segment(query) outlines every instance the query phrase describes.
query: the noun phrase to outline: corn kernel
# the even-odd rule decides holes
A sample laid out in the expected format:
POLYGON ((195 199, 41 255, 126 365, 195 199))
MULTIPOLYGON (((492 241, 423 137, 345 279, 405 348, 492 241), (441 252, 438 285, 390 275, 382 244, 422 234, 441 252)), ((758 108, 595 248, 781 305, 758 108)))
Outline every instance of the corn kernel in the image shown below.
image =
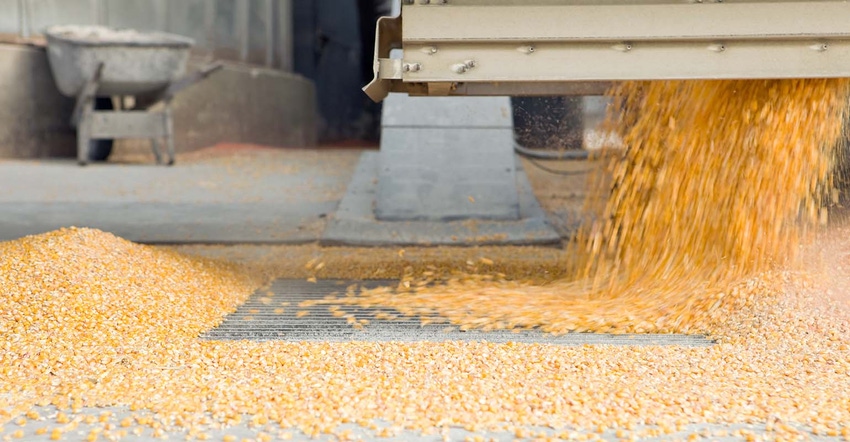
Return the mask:
MULTIPOLYGON (((608 168, 610 182, 590 190, 600 200, 587 203, 598 216, 571 245, 571 260, 549 280, 540 269, 511 259, 518 251, 406 251, 402 261, 393 249, 365 275, 401 277, 401 294, 383 288, 321 301, 334 315, 345 307, 394 307, 398 312, 375 315, 380 321, 412 316, 422 325, 449 322, 452 329, 635 332, 708 333, 720 343, 712 348, 560 347, 521 343, 453 342, 374 343, 214 342, 196 339, 269 281, 267 270, 187 256, 175 251, 134 244, 89 229, 69 229, 0 244, 0 313, 0 356, 0 391, 17 391, 18 383, 36 393, 9 398, 16 412, 0 411, 5 423, 39 403, 60 402, 76 410, 107 402, 172 417, 199 439, 211 414, 218 424, 235 424, 248 415, 259 426, 271 421, 315 436, 334 433, 342 423, 387 420, 393 426, 374 430, 377 435, 397 436, 403 428, 434 434, 452 424, 479 432, 511 421, 531 426, 578 429, 567 434, 571 439, 596 440, 605 428, 633 429, 649 421, 656 427, 617 435, 625 438, 658 437, 692 422, 763 422, 775 411, 791 422, 847 438, 848 345, 846 317, 817 281, 806 281, 806 274, 781 270, 803 250, 797 246, 823 218, 818 192, 826 191, 847 102, 847 80, 626 83, 613 92, 623 112, 609 123, 629 147, 608 168), (63 372, 62 383, 19 362, 39 355, 38 363, 63 372), (416 262, 416 257, 452 253, 452 270, 416 262), (490 268, 496 260, 511 275, 465 273, 490 268), (400 261, 394 273, 380 267, 400 261), (85 386, 69 393, 69 385, 85 386)), ((341 272, 348 252, 328 249, 304 268, 297 259, 295 277, 318 281, 306 271, 341 272)), ((165 437, 170 420, 138 417, 135 422, 153 428, 154 437, 165 437)), ((769 422, 777 438, 799 436, 792 424, 769 422)), ((104 438, 125 435, 104 414, 104 438)), ((516 427, 513 435, 544 439, 549 436, 516 427)), ((343 314, 354 328, 369 322, 343 314)), ((756 434, 739 431, 739 438, 754 439, 756 434)), ((96 415, 80 419, 94 424, 96 415)))

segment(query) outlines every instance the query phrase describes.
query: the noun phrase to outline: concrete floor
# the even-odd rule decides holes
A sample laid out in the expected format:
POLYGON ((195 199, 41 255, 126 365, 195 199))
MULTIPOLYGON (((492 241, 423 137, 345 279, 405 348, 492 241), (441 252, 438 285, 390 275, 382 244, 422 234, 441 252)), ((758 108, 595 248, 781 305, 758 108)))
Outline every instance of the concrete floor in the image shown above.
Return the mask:
MULTIPOLYGON (((318 241, 328 219, 333 216, 349 185, 361 152, 355 149, 331 151, 285 150, 250 148, 236 151, 213 150, 185 155, 172 167, 155 166, 138 158, 131 158, 131 162, 97 164, 79 168, 74 161, 0 161, 0 236, 2 241, 70 226, 98 228, 137 242, 174 244, 193 243, 261 243, 294 244, 318 241)), ((561 176, 547 173, 530 164, 525 164, 529 179, 541 204, 549 214, 549 221, 562 236, 567 236, 574 227, 577 212, 584 197, 585 175, 561 176)), ((561 168, 580 171, 591 166, 582 162, 556 164, 561 168)))
POLYGON ((98 228, 137 242, 160 243, 299 243, 315 241, 323 229, 326 218, 333 213, 346 188, 359 153, 355 151, 323 152, 300 150, 258 150, 222 156, 213 151, 204 156, 188 156, 171 168, 140 163, 100 164, 80 167, 71 161, 0 161, 0 185, 5 191, 0 194, 0 241, 70 226, 98 228))

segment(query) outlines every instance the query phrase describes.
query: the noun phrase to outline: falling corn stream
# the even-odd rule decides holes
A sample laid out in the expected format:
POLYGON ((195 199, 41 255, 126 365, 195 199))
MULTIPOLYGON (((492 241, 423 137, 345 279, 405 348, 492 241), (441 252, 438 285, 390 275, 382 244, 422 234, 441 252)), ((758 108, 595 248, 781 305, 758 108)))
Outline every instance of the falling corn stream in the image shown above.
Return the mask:
POLYGON ((449 318, 458 326, 489 329, 538 328, 554 333, 579 332, 663 332, 710 333, 714 324, 726 314, 719 310, 730 285, 763 271, 794 265, 801 242, 810 238, 827 217, 825 196, 833 195, 833 173, 838 156, 844 153, 842 140, 850 80, 826 80, 629 82, 611 90, 615 105, 604 126, 621 137, 627 150, 616 153, 606 173, 594 176, 586 211, 594 216, 581 230, 571 249, 570 278, 539 287, 516 281, 488 282, 467 274, 435 287, 420 286, 405 297, 388 290, 376 290, 365 296, 334 301, 368 306, 389 304, 406 311, 449 318))
MULTIPOLYGON (((607 173, 594 177, 586 212, 591 215, 569 247, 568 277, 541 284, 491 272, 473 273, 435 267, 424 273, 402 272, 400 286, 319 301, 329 305, 389 306, 427 320, 438 318, 465 329, 538 329, 550 332, 672 332, 709 334, 718 344, 709 348, 566 347, 510 343, 368 343, 213 342, 196 339, 276 275, 263 268, 189 256, 170 250, 135 244, 96 230, 71 228, 0 244, 0 436, 11 439, 46 433, 45 421, 61 424, 49 433, 51 440, 110 439, 147 431, 158 437, 181 428, 191 440, 242 423, 257 429, 257 440, 285 439, 297 432, 349 438, 339 425, 354 422, 384 437, 408 430, 447 435, 452 426, 475 432, 502 430, 521 438, 543 437, 528 428, 550 427, 546 437, 592 440, 609 431, 621 439, 654 437, 683 430, 691 423, 762 423, 764 435, 737 430, 737 438, 800 439, 815 434, 850 439, 850 297, 841 282, 850 270, 848 229, 826 232, 827 204, 835 199, 833 170, 842 149, 850 79, 764 81, 700 81, 625 83, 611 91, 615 106, 605 125, 622 139, 625 149, 611 151, 607 173), (817 237, 832 234, 828 275, 808 265, 817 237), (119 422, 92 417, 88 409, 121 405, 135 414, 119 422), (95 426, 79 437, 78 428, 90 420, 95 426)), ((482 259, 483 266, 511 266, 511 251, 482 259)), ((731 435, 719 430, 690 436, 709 439, 731 435)))

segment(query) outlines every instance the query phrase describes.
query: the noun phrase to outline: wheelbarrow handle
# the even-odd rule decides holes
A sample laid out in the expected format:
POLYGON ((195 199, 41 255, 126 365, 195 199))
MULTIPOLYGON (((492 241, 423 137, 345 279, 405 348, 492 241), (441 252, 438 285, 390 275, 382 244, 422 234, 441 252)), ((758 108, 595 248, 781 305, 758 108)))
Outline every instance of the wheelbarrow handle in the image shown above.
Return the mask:
POLYGON ((223 63, 219 61, 214 62, 210 63, 199 70, 198 73, 205 78, 224 67, 223 63))
POLYGON ((151 105, 161 101, 167 101, 173 99, 176 94, 189 87, 207 78, 214 73, 222 69, 224 65, 221 61, 216 61, 205 66, 171 84, 151 105))

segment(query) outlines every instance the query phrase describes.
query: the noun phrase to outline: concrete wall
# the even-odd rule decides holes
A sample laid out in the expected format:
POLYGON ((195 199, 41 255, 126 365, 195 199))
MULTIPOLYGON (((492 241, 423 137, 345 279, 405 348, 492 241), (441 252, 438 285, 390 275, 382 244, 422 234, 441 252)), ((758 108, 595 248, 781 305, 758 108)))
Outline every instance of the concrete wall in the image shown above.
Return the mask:
POLYGON ((75 151, 75 133, 68 123, 74 104, 73 100, 62 97, 56 88, 47 61, 46 53, 43 48, 32 47, 21 45, 0 45, 0 157, 16 157, 20 158, 62 156, 71 156, 75 151))
POLYGON ((238 142, 274 146, 287 146, 300 147, 316 145, 316 127, 315 90, 311 82, 299 76, 275 70, 232 64, 208 79, 179 94, 173 102, 176 136, 175 140, 178 151, 188 151, 210 146, 222 142, 238 142))

